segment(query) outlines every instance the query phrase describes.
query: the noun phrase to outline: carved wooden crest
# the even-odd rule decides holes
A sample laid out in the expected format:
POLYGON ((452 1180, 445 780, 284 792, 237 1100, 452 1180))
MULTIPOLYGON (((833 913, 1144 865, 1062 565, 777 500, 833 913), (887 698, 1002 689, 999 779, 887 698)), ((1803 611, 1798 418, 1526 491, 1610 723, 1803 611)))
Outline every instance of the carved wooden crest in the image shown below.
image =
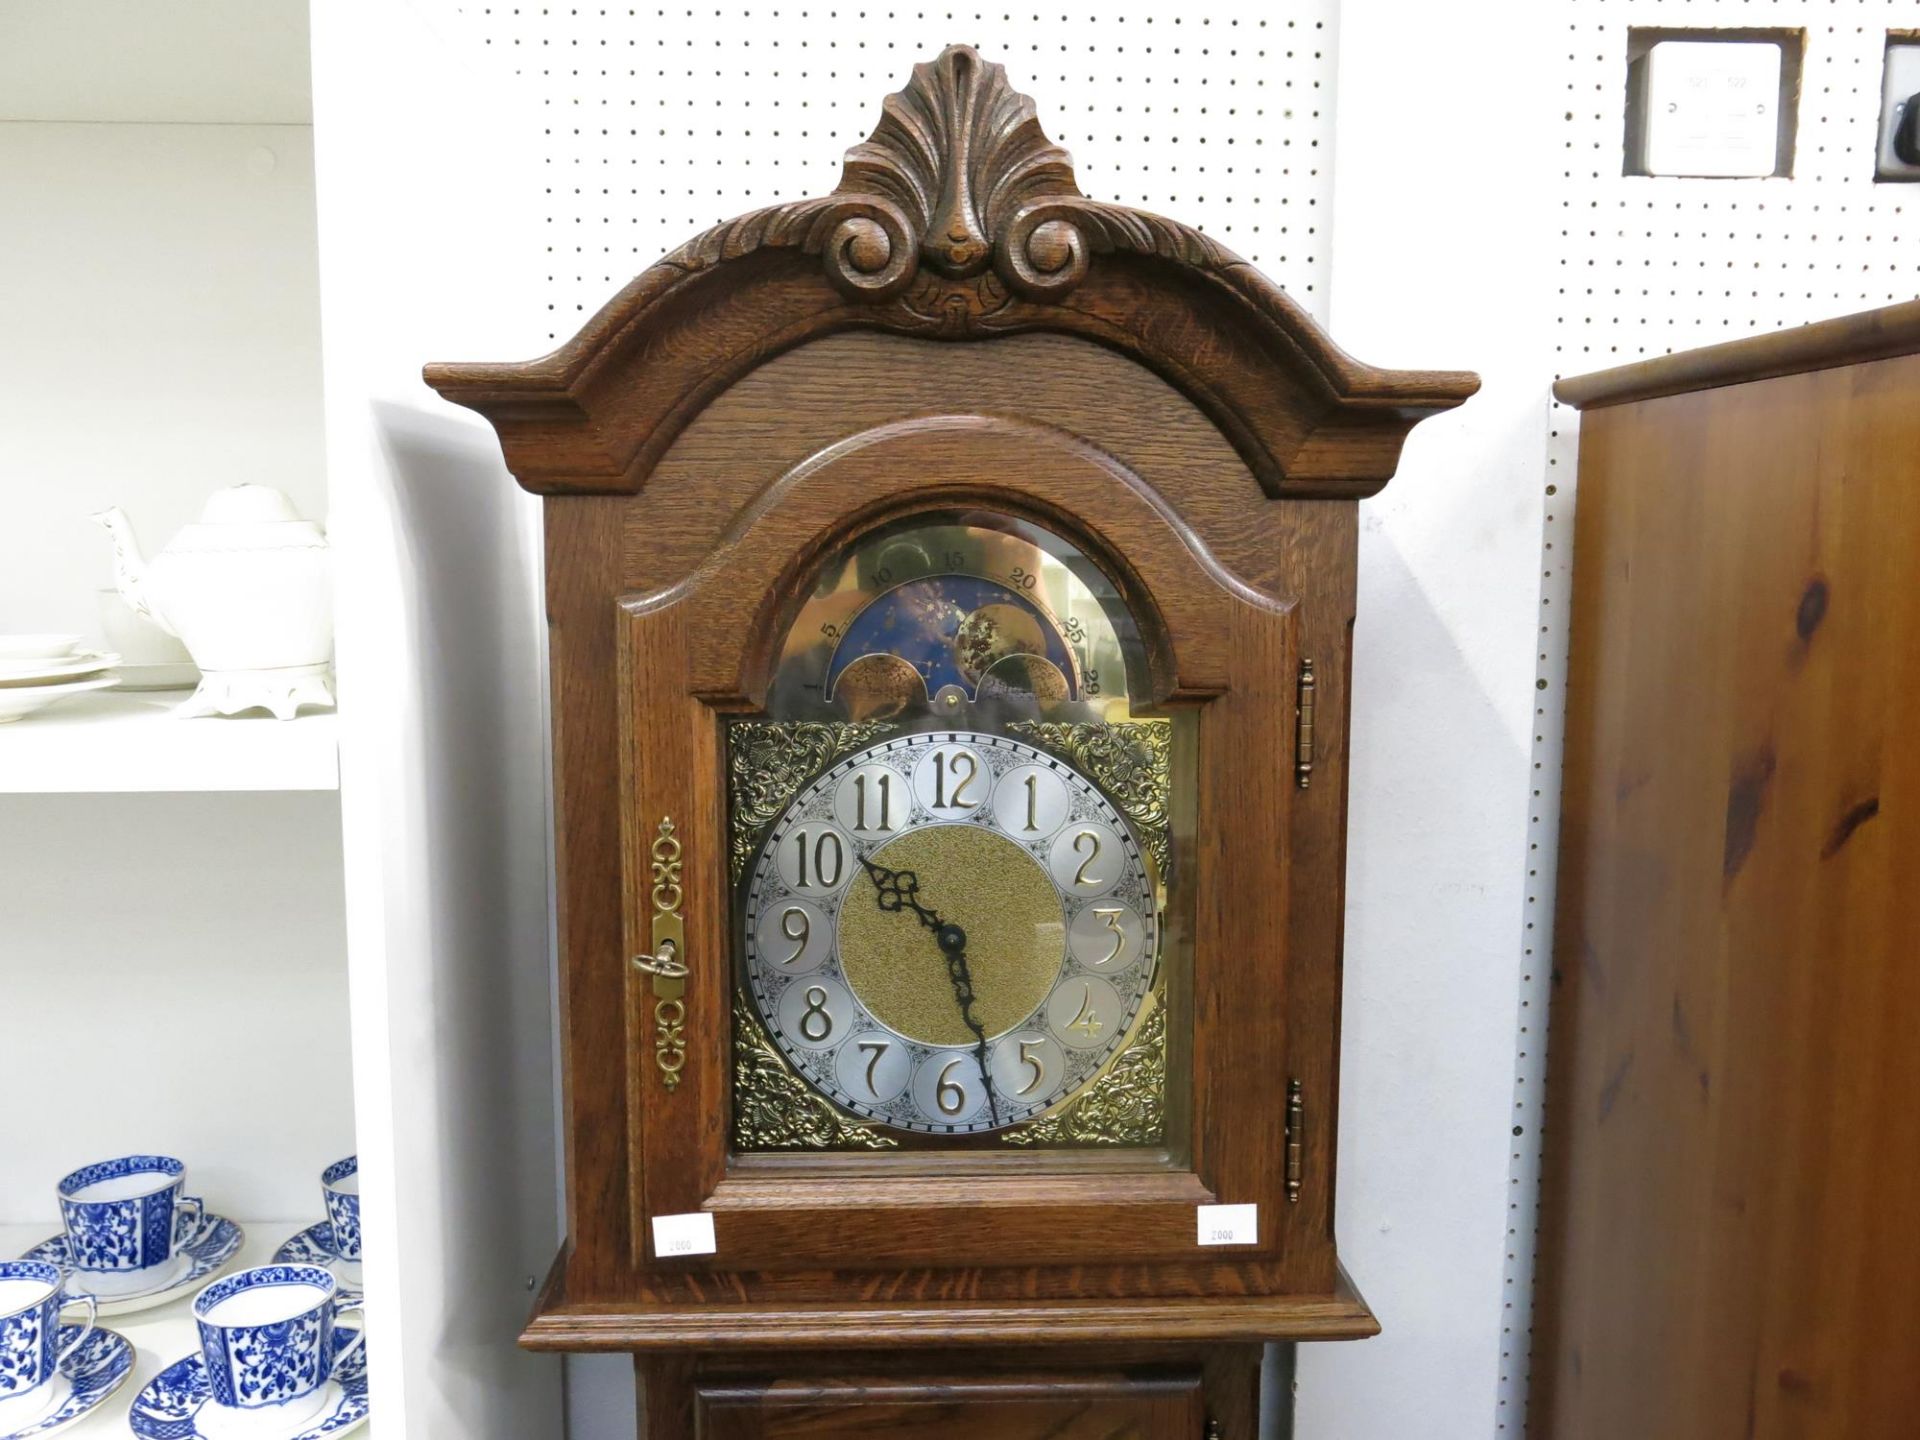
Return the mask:
POLYGON ((908 86, 888 98, 872 135, 847 153, 840 185, 829 195, 754 211, 697 236, 639 276, 558 352, 524 365, 429 365, 425 378, 448 399, 486 413, 498 429, 510 465, 527 488, 544 493, 632 493, 692 414, 739 375, 783 349, 837 330, 865 328, 960 341, 1038 329, 1079 334, 1134 356, 1196 399, 1233 442, 1269 494, 1360 496, 1378 489, 1392 473, 1405 433, 1422 417, 1458 404, 1478 387, 1468 373, 1380 371, 1343 355, 1279 287, 1207 236, 1179 222, 1083 196, 1067 153, 1043 133, 1033 102, 971 48, 957 45, 915 68, 908 86))

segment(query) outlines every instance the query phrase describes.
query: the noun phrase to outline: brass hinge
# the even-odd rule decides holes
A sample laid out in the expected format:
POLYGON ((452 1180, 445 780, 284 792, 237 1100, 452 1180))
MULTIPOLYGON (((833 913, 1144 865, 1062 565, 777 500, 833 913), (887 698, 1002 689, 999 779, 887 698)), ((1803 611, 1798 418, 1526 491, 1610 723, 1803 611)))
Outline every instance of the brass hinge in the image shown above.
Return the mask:
POLYGON ((682 846, 670 817, 663 817, 651 847, 652 953, 632 957, 633 967, 651 976, 655 1023, 654 1058, 666 1089, 677 1089, 686 1058, 684 1026, 686 1015, 684 996, 689 968, 685 960, 682 871, 682 846))
POLYGON ((1314 728, 1316 683, 1313 660, 1307 657, 1300 662, 1297 689, 1296 769, 1297 786, 1302 789, 1309 788, 1314 761, 1314 728))
POLYGON ((1297 1205, 1301 1196, 1303 1169, 1304 1107, 1302 1081, 1290 1078, 1287 1091, 1285 1171, 1287 1201, 1297 1205))
POLYGON ((1223 1440, 1223 1432, 1219 1420, 1210 1418, 1206 1422, 1202 1440, 1223 1440))

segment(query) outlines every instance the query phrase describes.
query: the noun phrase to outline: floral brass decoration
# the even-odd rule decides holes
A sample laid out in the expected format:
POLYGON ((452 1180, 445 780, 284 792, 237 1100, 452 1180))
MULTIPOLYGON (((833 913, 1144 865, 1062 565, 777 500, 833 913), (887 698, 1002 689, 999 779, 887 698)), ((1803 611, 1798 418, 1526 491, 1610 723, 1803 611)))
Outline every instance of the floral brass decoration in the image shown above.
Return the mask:
POLYGON ((1133 823, 1157 864, 1163 885, 1171 873, 1170 813, 1170 770, 1172 723, 1163 719, 1112 723, 1012 722, 1005 728, 1062 757, 1096 782, 1133 823))
MULTIPOLYGON (((1171 872, 1170 808, 1172 723, 1163 719, 1115 723, 1011 722, 1006 728, 1059 755, 1096 782, 1135 825, 1165 884, 1171 872)), ((1163 976, 1154 988, 1155 1007, 1133 1038, 1100 1077, 1058 1111, 1003 1134, 1004 1142, 1017 1145, 1090 1144, 1146 1146, 1165 1142, 1166 1041, 1163 976)))
POLYGON ((1130 1044, 1111 1062, 1105 1072, 1075 1098, 1056 1111, 1003 1133, 1005 1143, 1027 1146, 1065 1145, 1150 1146, 1165 1142, 1166 1030, 1164 1005, 1157 1004, 1130 1044))
POLYGON ((686 1060, 684 992, 689 969, 684 958, 684 928, 683 847, 670 817, 663 817, 651 847, 652 953, 633 957, 633 965, 651 977, 656 1031, 654 1043, 655 1060, 665 1089, 677 1089, 686 1060))
POLYGON ((728 732, 728 774, 732 810, 730 857, 732 880, 737 884, 752 861, 760 831, 777 816, 805 784, 839 757, 866 746, 896 727, 885 721, 831 722, 791 722, 739 721, 728 732))
POLYGON ((899 1142, 879 1129, 849 1121, 828 1101, 806 1084, 788 1065, 743 996, 736 991, 734 1009, 733 1143, 736 1149, 750 1151, 844 1148, 877 1150, 898 1148, 899 1142))
MULTIPOLYGON (((863 748, 897 727, 886 721, 826 722, 783 722, 742 720, 729 727, 728 768, 731 806, 730 863, 736 885, 752 861, 760 835, 810 779, 843 755, 863 748)), ((829 1148, 894 1149, 900 1142, 880 1130, 851 1121, 791 1070, 738 988, 734 998, 733 1140, 737 1149, 756 1151, 829 1148)))
MULTIPOLYGON (((895 1149, 900 1143, 883 1129, 853 1122, 791 1069, 738 989, 735 994, 733 1141, 741 1150, 895 1149)), ((782 722, 743 720, 729 727, 728 767, 731 803, 730 862, 736 885, 751 863, 761 834, 805 784, 834 762, 897 728, 890 722, 782 722)), ((999 1134, 1004 1143, 1023 1146, 1066 1145, 1150 1146, 1165 1143, 1166 1043, 1164 977, 1152 991, 1151 1009, 1128 1044, 1087 1088, 1057 1111, 999 1134)), ((1159 868, 1162 885, 1170 871, 1171 721, 1151 720, 1116 723, 1012 722, 1005 728, 1059 755, 1100 785, 1136 828, 1159 868)))

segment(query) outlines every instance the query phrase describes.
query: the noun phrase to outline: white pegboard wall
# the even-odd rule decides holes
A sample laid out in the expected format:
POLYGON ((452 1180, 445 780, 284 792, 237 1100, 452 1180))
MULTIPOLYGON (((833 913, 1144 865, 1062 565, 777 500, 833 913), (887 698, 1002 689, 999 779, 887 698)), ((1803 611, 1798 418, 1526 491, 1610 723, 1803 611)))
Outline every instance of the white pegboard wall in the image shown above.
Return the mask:
MULTIPOLYGON (((1557 91, 1563 162, 1554 193, 1559 219, 1554 304, 1556 372, 1575 374, 1913 298, 1920 284, 1913 256, 1920 237, 1920 185, 1880 184, 1872 176, 1886 33, 1920 27, 1916 0, 1555 0, 1562 86, 1557 91), (1800 29, 1805 41, 1792 176, 1738 180, 1628 177, 1621 174, 1628 29, 1636 26, 1800 29)), ((1550 982, 1578 437, 1577 412, 1552 404, 1546 469, 1526 921, 1517 1043, 1498 1430, 1504 1436, 1524 1433, 1540 1157, 1540 1126, 1550 982)))
POLYGON ((1006 67, 1013 86, 1034 98, 1046 133, 1073 153, 1080 187, 1091 195, 1177 216, 1260 266, 1311 312, 1325 315, 1334 0, 1212 7, 1133 3, 1030 5, 878 8, 786 3, 623 7, 457 4, 453 15, 538 96, 544 118, 543 174, 525 178, 530 202, 542 205, 548 230, 550 338, 558 344, 636 273, 705 228, 753 208, 827 192, 839 181, 841 153, 870 133, 885 97, 949 43, 967 43, 1006 67))

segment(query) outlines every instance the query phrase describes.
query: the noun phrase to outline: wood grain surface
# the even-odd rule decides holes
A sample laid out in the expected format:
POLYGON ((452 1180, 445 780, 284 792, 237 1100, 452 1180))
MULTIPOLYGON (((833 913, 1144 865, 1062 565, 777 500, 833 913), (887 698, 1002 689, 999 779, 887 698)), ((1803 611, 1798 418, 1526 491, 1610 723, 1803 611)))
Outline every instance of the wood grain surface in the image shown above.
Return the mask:
POLYGON ((1601 407, 1888 358, 1920 352, 1920 299, 1806 325, 1657 357, 1622 366, 1560 380, 1552 390, 1556 398, 1576 408, 1601 407))
POLYGON ((1567 752, 1531 1433, 1541 1440, 1892 1440, 1920 1431, 1920 959, 1920 587, 1920 355, 1828 368, 1595 410, 1583 417, 1567 752))
POLYGON ((696 1432, 705 1440, 837 1440, 911 1433, 918 1440, 973 1440, 989 1434, 997 1440, 1199 1440, 1207 1416, 1198 1372, 1139 1374, 1055 1372, 1025 1375, 949 1376, 827 1376, 802 1379, 701 1384, 695 1396, 696 1432))
MULTIPOLYGON (((1221 436, 1176 391, 1108 350, 1052 336, 995 341, 996 353, 860 334, 798 348, 750 376, 687 429, 639 497, 560 497, 548 501, 569 1155, 568 1304, 598 1316, 628 1312, 631 1344, 648 1325, 680 1336, 671 1307, 1017 1301, 1280 1296, 1332 1302, 1337 1273, 1332 1231, 1348 643, 1353 587, 1353 507, 1341 502, 1268 499, 1221 436), (800 1175, 731 1161, 725 1143, 727 924, 718 721, 757 703, 781 626, 817 557, 844 535, 909 508, 983 500, 1050 523, 1101 560, 1151 623, 1161 700, 1202 710, 1203 875, 1214 876, 1196 918, 1210 936, 1197 980, 1195 1146, 1188 1172, 1116 1182, 1106 1161, 1072 1162, 1047 1175, 917 1173, 876 1194, 884 1175, 800 1175), (690 1057, 679 1089, 665 1092, 649 1062, 646 988, 623 962, 645 937, 645 843, 666 813, 689 841, 687 880, 700 971, 689 994, 690 1057), (1293 655, 1319 658, 1319 758, 1312 788, 1298 790, 1286 765, 1227 764, 1225 757, 1291 754, 1293 655), (647 1217, 711 1207, 723 1243, 720 1260, 654 1262, 647 1254, 647 1217), (1214 1197, 1262 1204, 1261 1244, 1248 1252, 1196 1250, 1193 1206, 1214 1197), (1302 1201, 1285 1201, 1281 1096, 1288 1076, 1301 1078, 1308 1104, 1302 1201), (957 362, 997 413, 943 416, 957 362), (1076 1238, 1122 1220, 1118 1243, 1075 1250, 1076 1238), (1000 1223, 966 1234, 962 1218, 986 1206, 1000 1223), (1040 420, 1008 416, 1023 388, 1040 420)), ((1283 1305, 1266 1310, 1277 1334, 1318 1322, 1283 1305)), ((1349 1334, 1369 1327, 1347 1309, 1337 1325, 1349 1334)))

